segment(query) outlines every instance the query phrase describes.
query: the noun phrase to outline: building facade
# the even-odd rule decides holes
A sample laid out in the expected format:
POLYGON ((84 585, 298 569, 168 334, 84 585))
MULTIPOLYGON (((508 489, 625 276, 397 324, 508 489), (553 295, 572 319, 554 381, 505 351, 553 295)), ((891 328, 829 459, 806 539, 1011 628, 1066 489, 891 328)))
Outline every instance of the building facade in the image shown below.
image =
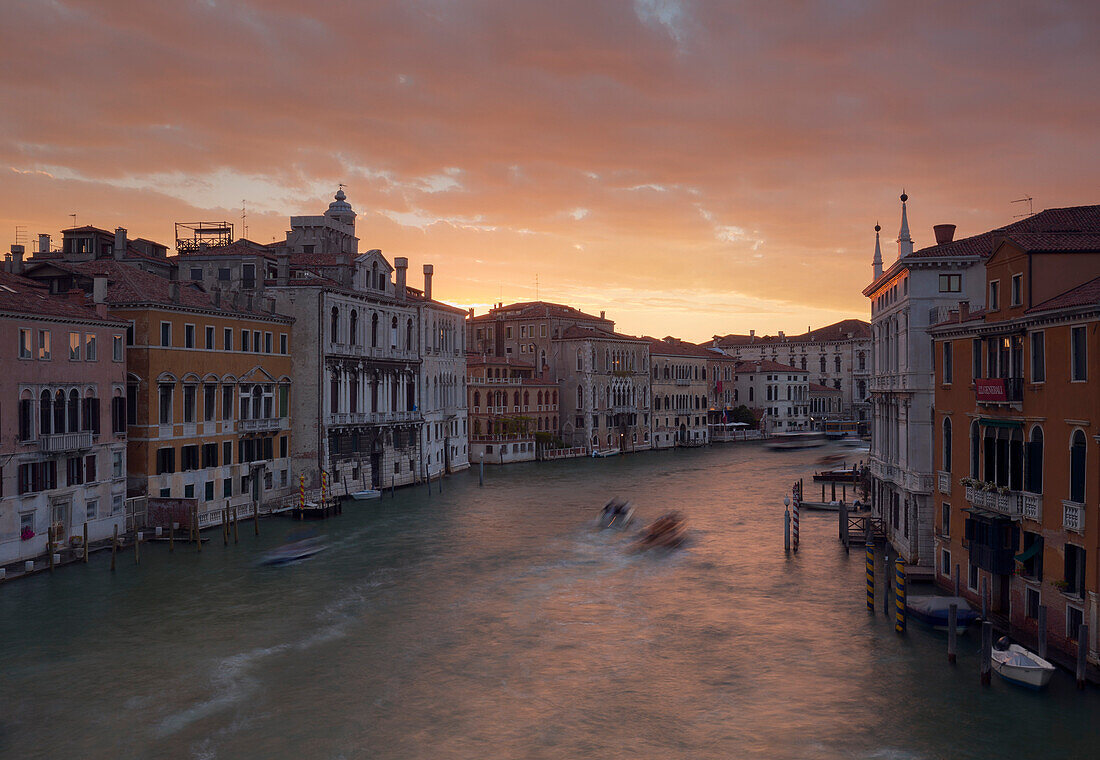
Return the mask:
POLYGON ((810 430, 809 372, 769 360, 738 361, 734 368, 734 403, 743 403, 757 416, 760 431, 766 435, 810 430))
POLYGON ((539 376, 531 363, 514 361, 508 357, 481 357, 470 355, 467 359, 467 381, 468 407, 471 411, 470 446, 472 461, 499 464, 536 459, 540 451, 540 443, 553 443, 558 436, 558 388, 545 371, 539 376))
POLYGON ((1047 607, 1047 642, 1069 654, 1075 653, 1081 623, 1089 623, 1088 655, 1095 663, 1098 655, 1100 528, 1100 341, 1100 206, 1042 212, 1028 220, 1031 228, 1055 227, 1046 232, 1000 230, 991 234, 991 253, 984 267, 985 309, 973 310, 965 299, 929 332, 933 337, 935 404, 933 459, 936 470, 935 550, 937 583, 951 589, 957 572, 961 593, 979 605, 984 588, 994 613, 1004 617, 1025 638, 1037 637, 1040 605, 1047 607))
POLYGON ((126 429, 124 411, 126 380, 125 323, 108 315, 103 303, 95 304, 81 292, 52 296, 44 285, 0 271, 0 342, 5 370, 0 379, 0 565, 46 554, 51 528, 55 547, 71 546, 75 538, 83 539, 85 525, 90 542, 109 538, 116 528, 123 531, 126 490, 126 429))
POLYGON ((421 410, 424 420, 426 473, 430 477, 469 468, 469 441, 467 395, 464 385, 467 374, 465 343, 465 310, 432 300, 433 264, 424 264, 424 289, 419 294, 413 293, 414 299, 419 298, 420 308, 419 321, 422 327, 421 393, 421 410))
POLYGON ((676 338, 655 339, 646 337, 649 347, 651 374, 652 409, 651 440, 653 448, 703 445, 709 442, 708 417, 708 366, 711 361, 711 354, 708 350, 676 338))

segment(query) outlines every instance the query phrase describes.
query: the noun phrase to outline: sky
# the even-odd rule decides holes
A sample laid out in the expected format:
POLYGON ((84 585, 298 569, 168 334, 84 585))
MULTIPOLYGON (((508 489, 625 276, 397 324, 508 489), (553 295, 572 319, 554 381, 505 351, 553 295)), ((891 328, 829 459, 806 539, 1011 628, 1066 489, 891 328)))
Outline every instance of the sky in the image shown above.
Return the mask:
POLYGON ((497 301, 553 300, 608 314, 623 332, 701 340, 729 332, 798 332, 849 317, 866 318, 875 222, 882 222, 886 264, 895 258, 902 188, 909 194, 909 220, 917 248, 933 243, 932 224, 957 223, 959 237, 1002 226, 1033 203, 1034 209, 1100 203, 1100 2, 964 2, 605 0, 506 1, 438 0, 292 2, 288 0, 3 0, 0 13, 0 232, 14 242, 19 229, 29 242, 74 224, 93 224, 174 245, 174 221, 230 220, 240 235, 264 243, 284 236, 290 215, 322 213, 341 182, 357 214, 361 248, 409 258, 414 286, 423 262, 435 264, 434 296, 481 313, 497 301))

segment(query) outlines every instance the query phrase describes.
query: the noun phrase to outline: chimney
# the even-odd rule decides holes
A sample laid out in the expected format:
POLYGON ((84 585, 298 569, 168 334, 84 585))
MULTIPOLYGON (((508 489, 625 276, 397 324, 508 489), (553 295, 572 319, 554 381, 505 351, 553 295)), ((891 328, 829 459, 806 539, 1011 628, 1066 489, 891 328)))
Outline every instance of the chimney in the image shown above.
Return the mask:
POLYGON ((38 253, 49 253, 50 249, 50 234, 38 234, 38 253))
MULTIPOLYGON (((407 284, 407 277, 408 259, 405 257, 394 257, 395 277, 395 295, 399 301, 405 301, 407 294, 406 288, 407 284)), ((430 298, 430 294, 426 291, 425 296, 430 298)))
POLYGON ((277 253, 277 276, 276 283, 279 287, 288 285, 289 277, 290 257, 289 252, 284 250, 277 253))
POLYGON ((434 266, 431 264, 423 264, 424 280, 424 296, 426 300, 432 300, 432 276, 434 272, 434 266))
POLYGON ((937 245, 941 245, 952 242, 956 226, 953 224, 938 224, 933 226, 934 233, 937 245))
POLYGON ((969 303, 968 299, 960 301, 958 307, 959 323, 968 321, 970 312, 969 303))
POLYGON ((102 304, 106 302, 108 279, 106 275, 94 275, 93 280, 93 302, 96 304, 102 304))
POLYGON ((118 226, 115 231, 115 237, 113 251, 113 258, 117 260, 123 260, 127 247, 127 229, 118 226))
POLYGON ((178 304, 180 301, 180 284, 178 280, 174 280, 169 282, 170 299, 172 303, 178 304))
POLYGON ((14 274, 21 274, 23 270, 24 245, 13 244, 11 247, 11 264, 10 271, 14 274))
POLYGON ((749 333, 750 341, 752 343, 755 339, 755 331, 754 329, 750 329, 749 333))
POLYGON ((605 310, 601 310, 600 313, 600 317, 601 319, 605 319, 605 310))
POLYGON ((785 335, 784 331, 779 331, 778 333, 778 337, 781 339, 785 339, 785 335))
POLYGON ((990 253, 996 251, 999 246, 1007 237, 1007 233, 1005 229, 1001 228, 992 231, 991 235, 992 241, 990 253))
POLYGON ((474 316, 475 311, 473 307, 468 308, 468 318, 473 318, 474 316))

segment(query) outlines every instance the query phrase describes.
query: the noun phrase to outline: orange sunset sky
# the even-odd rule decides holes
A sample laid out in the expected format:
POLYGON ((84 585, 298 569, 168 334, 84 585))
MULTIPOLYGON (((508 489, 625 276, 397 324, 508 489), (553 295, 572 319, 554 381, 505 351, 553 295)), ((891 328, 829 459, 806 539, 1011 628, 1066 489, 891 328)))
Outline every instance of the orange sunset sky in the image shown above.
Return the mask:
POLYGON ((435 296, 482 312, 494 301, 534 300, 536 274, 541 298, 608 312, 621 331, 702 340, 716 333, 805 329, 869 312, 861 290, 869 278, 876 220, 884 227, 884 257, 894 259, 902 187, 910 194, 910 221, 917 248, 931 243, 933 223, 955 222, 960 237, 1000 226, 1027 208, 1010 202, 1030 194, 1041 208, 1100 202, 1100 2, 697 2, 690 0, 503 2, 444 0, 389 2, 6 0, 0 4, 0 227, 13 243, 18 224, 31 240, 77 221, 173 244, 173 222, 229 219, 241 237, 244 200, 249 238, 264 243, 284 233, 289 215, 323 212, 340 182, 356 210, 362 247, 409 257, 416 286, 422 262, 435 263, 435 296))

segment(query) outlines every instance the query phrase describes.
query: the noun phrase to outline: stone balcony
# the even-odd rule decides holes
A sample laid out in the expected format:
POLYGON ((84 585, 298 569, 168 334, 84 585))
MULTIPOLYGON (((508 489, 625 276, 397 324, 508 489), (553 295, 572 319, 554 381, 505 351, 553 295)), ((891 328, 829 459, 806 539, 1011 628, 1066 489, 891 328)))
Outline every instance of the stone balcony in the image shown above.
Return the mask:
POLYGON ((281 418, 256 418, 254 419, 243 419, 238 422, 238 428, 241 433, 262 432, 272 432, 281 429, 281 418))
POLYGON ((937 489, 940 494, 950 495, 951 491, 951 474, 940 470, 937 474, 937 489))
POLYGON ((91 448, 92 444, 92 431, 78 431, 77 432, 63 433, 42 436, 38 439, 39 447, 43 453, 57 453, 68 452, 91 448))
POLYGON ((1063 529, 1083 534, 1085 529, 1085 504, 1078 502, 1066 500, 1062 501, 1063 509, 1063 529))

